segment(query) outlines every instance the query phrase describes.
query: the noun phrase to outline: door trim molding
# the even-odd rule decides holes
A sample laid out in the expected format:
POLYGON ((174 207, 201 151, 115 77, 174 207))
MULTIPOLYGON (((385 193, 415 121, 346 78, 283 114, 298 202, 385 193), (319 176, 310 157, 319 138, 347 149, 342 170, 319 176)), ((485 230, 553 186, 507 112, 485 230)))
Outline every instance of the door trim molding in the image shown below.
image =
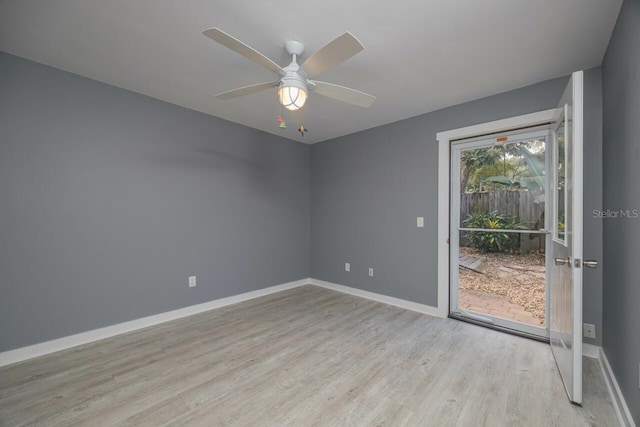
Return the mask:
POLYGON ((449 267, 450 259, 448 242, 450 230, 450 223, 449 219, 450 213, 450 153, 452 141, 486 134, 503 132, 523 127, 532 127, 551 122, 553 120, 556 108, 508 118, 440 132, 435 135, 439 145, 438 188, 438 298, 437 315, 445 318, 449 313, 449 267))

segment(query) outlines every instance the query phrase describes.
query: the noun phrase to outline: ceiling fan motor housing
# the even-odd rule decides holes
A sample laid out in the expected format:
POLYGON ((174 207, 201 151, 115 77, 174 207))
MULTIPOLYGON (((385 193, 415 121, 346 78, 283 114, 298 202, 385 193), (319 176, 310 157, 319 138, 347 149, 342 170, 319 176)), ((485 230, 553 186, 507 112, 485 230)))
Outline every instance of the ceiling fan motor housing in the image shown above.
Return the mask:
POLYGON ((285 42, 285 48, 287 52, 291 55, 293 55, 300 56, 304 51, 304 47, 303 43, 294 40, 290 40, 290 41, 285 42))

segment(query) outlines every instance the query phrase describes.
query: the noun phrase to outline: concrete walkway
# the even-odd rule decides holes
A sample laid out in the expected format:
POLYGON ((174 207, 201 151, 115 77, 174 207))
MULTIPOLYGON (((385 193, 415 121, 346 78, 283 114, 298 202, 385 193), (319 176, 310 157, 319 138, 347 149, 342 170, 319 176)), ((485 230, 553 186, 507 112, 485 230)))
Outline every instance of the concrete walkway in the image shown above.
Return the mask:
POLYGON ((521 306, 517 304, 511 303, 507 297, 501 295, 497 295, 485 292, 459 289, 459 307, 468 310, 484 314, 488 314, 500 318, 514 321, 535 326, 544 326, 544 320, 535 318, 532 314, 528 312, 521 306))

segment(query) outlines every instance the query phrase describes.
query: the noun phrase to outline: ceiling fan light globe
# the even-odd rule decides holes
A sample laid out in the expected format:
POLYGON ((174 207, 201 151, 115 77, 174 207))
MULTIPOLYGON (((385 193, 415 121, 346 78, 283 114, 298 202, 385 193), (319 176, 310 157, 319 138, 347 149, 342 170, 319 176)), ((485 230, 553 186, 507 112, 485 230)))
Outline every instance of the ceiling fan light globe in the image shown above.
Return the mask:
POLYGON ((293 86, 286 86, 282 85, 278 90, 279 102, 287 109, 291 111, 295 111, 303 107, 307 99, 308 95, 307 91, 305 89, 293 86))

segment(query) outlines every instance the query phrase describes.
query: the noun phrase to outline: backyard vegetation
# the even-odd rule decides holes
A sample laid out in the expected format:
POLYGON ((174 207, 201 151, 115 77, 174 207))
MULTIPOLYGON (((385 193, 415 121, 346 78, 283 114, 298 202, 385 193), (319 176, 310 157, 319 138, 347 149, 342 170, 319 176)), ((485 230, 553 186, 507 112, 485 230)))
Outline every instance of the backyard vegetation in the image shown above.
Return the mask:
POLYGON ((472 246, 482 253, 495 252, 506 252, 513 253, 519 250, 520 244, 520 233, 501 232, 498 230, 525 230, 526 226, 518 222, 515 217, 499 214, 496 210, 489 213, 478 213, 470 216, 464 221, 464 225, 468 228, 491 229, 497 231, 466 231, 466 237, 472 246))
POLYGON ((544 186, 545 164, 545 149, 544 140, 538 139, 534 139, 504 144, 500 144, 490 147, 467 150, 461 155, 461 177, 460 188, 461 192, 470 192, 525 188, 533 190, 544 186))
POLYGON ((543 325, 545 316, 545 235, 510 232, 505 230, 537 230, 544 227, 545 149, 544 139, 532 139, 467 150, 461 154, 461 172, 460 179, 462 228, 483 229, 476 231, 462 231, 460 237, 460 258, 466 260, 466 264, 461 262, 459 285, 461 292, 468 290, 506 297, 510 303, 519 305, 534 318, 533 324, 543 325))

